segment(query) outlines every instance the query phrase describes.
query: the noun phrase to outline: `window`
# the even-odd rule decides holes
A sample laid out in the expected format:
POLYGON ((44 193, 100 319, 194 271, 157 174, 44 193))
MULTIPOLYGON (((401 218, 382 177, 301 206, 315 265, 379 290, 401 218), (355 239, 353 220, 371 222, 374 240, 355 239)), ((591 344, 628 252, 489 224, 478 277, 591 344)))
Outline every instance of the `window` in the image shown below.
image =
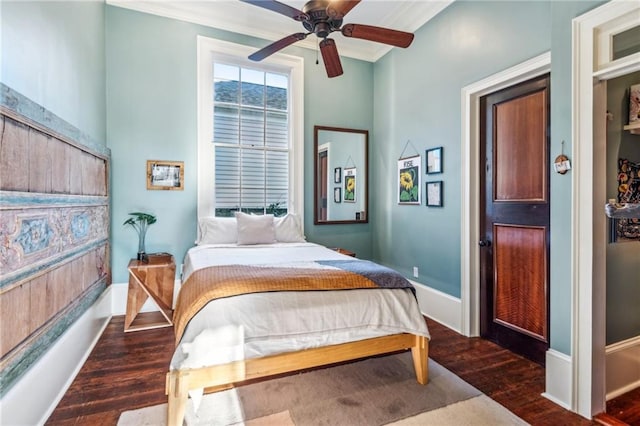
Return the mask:
POLYGON ((250 213, 284 215, 287 211, 288 196, 289 144, 288 75, 263 71, 214 61, 213 136, 215 167, 215 179, 214 200, 216 216, 232 216, 236 210, 250 213))
POLYGON ((612 44, 612 59, 615 60, 621 58, 640 52, 640 26, 636 26, 624 31, 613 35, 611 42, 612 44))
POLYGON ((288 211, 303 215, 303 100, 302 91, 303 59, 278 53, 259 63, 249 61, 247 57, 255 48, 199 37, 198 42, 198 216, 232 216, 236 210, 259 214, 270 213, 281 215, 288 211))

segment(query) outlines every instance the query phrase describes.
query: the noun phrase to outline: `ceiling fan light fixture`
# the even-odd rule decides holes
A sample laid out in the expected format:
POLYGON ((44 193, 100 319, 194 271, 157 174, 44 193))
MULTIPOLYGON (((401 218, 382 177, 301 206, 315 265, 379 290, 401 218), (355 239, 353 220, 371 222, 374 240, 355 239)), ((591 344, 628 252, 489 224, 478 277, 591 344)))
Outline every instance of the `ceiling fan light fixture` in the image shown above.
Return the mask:
POLYGON ((313 32, 320 38, 324 39, 331 33, 331 29, 328 23, 324 22, 320 22, 316 24, 313 32))

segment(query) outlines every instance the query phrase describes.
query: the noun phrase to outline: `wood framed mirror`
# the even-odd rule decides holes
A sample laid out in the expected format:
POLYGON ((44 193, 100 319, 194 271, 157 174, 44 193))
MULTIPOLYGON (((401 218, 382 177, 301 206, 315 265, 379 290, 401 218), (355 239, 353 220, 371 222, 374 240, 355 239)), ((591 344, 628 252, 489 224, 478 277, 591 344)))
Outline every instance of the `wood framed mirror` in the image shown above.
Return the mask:
POLYGON ((362 130, 321 126, 315 125, 314 130, 314 224, 339 224, 368 223, 368 130, 362 130))

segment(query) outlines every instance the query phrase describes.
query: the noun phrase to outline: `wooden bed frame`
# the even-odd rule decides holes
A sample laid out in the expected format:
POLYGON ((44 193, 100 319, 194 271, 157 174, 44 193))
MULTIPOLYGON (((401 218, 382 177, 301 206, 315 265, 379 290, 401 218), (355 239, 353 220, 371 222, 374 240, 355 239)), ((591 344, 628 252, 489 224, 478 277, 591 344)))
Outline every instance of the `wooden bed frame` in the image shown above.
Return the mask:
POLYGON ((227 389, 240 382, 315 367, 407 349, 411 349, 417 381, 424 386, 428 381, 428 338, 406 333, 392 335, 346 343, 250 359, 219 365, 194 369, 174 370, 167 373, 166 380, 166 393, 168 397, 168 426, 181 426, 183 422, 189 391, 206 388, 209 392, 227 389))

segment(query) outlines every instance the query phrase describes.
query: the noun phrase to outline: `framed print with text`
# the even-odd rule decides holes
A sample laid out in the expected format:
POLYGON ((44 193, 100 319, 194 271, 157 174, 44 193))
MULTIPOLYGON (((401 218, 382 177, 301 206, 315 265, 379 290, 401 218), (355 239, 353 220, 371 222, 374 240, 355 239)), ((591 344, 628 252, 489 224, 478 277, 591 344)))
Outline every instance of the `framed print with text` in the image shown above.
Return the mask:
POLYGON ((344 202, 348 202, 355 203, 356 201, 356 168, 344 168, 344 202))
POLYGON ((420 204, 420 180, 421 176, 420 172, 421 164, 421 155, 398 160, 398 204, 420 204))
POLYGON ((441 207, 443 206, 443 181, 432 181, 430 182, 426 182, 426 206, 441 207))

